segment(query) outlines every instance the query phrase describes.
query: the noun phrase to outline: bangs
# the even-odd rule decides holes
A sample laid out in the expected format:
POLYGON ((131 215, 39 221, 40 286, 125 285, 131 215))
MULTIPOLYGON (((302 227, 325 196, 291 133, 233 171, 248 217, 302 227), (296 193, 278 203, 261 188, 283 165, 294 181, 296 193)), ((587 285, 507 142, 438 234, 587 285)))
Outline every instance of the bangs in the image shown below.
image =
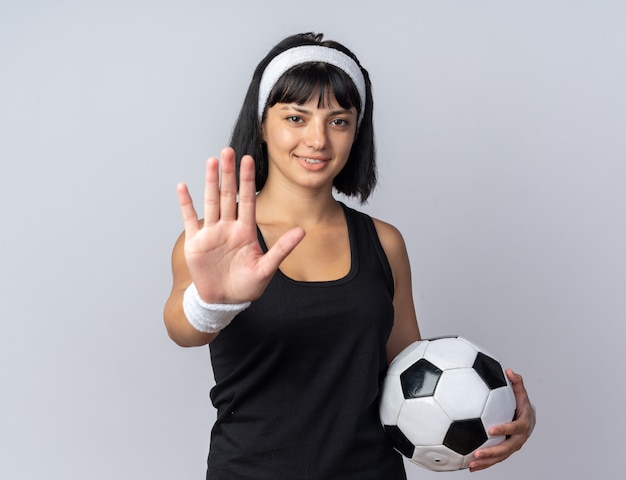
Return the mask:
MULTIPOLYGON (((349 76, 337 67, 324 63, 319 62, 301 64, 294 67, 283 74, 271 91, 265 109, 269 108, 278 103, 295 103, 301 105, 307 103, 317 94, 319 108, 330 108, 333 94, 340 108, 348 109, 355 106, 358 115, 361 110, 359 93, 349 76)), ((265 111, 262 116, 265 117, 265 111)))

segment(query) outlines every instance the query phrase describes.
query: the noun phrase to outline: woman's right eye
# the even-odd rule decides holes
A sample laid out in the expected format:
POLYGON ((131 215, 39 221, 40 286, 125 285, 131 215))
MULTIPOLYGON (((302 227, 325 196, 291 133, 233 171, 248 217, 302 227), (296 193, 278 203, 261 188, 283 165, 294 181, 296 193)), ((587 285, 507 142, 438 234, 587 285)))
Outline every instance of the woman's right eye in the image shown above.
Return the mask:
POLYGON ((286 117, 287 121, 294 123, 300 123, 302 120, 303 119, 299 116, 293 115, 286 117))

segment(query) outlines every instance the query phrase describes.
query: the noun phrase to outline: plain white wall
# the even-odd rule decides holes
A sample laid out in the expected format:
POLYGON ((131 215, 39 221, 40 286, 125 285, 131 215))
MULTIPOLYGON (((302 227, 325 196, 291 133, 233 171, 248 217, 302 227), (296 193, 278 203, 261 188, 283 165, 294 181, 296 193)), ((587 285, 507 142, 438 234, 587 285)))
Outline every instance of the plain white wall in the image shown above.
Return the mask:
MULTIPOLYGON (((626 317, 626 146, 626 3, 619 0, 435 1, 336 2, 115 0, 106 2, 0 0, 0 212, 1 216, 0 429, 0 479, 200 479, 203 475, 213 412, 207 397, 212 383, 207 348, 181 350, 167 338, 160 313, 170 285, 169 254, 181 227, 174 185, 184 179, 199 197, 204 160, 225 145, 256 62, 282 37, 300 31, 319 31, 350 46, 370 72, 374 86, 380 173, 380 186, 365 210, 398 226, 404 234, 412 261, 416 304, 424 337, 458 332, 496 352, 506 364, 521 372, 538 410, 539 425, 525 449, 506 462, 478 475, 482 478, 621 478, 624 445, 622 324, 626 317)), ((409 464, 409 479, 469 478, 470 473, 433 474, 409 464)))

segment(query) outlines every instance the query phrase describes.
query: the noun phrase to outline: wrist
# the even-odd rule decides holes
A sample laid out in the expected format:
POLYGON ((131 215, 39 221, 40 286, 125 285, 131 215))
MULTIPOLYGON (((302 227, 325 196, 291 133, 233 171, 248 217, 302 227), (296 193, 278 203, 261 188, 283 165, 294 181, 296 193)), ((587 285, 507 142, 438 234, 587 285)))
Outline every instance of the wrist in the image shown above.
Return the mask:
POLYGON ((195 284, 191 283, 184 292, 183 301, 183 310, 188 321, 196 330, 206 333, 216 333, 228 326, 235 316, 247 308, 252 302, 248 302, 233 304, 222 304, 208 303, 202 300, 199 295, 195 284))

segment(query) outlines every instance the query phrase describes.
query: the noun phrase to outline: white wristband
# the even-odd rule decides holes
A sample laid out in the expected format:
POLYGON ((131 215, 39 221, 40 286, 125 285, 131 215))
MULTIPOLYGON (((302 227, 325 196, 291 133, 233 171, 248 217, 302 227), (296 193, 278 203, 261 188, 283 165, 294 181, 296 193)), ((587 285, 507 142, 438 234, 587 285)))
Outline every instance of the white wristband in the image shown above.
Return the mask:
POLYGON ((210 304, 203 301, 200 297, 193 282, 184 292, 183 301, 183 309, 186 317, 190 324, 196 329, 205 333, 215 333, 226 327, 236 315, 246 309, 252 302, 247 302, 236 304, 210 304))

